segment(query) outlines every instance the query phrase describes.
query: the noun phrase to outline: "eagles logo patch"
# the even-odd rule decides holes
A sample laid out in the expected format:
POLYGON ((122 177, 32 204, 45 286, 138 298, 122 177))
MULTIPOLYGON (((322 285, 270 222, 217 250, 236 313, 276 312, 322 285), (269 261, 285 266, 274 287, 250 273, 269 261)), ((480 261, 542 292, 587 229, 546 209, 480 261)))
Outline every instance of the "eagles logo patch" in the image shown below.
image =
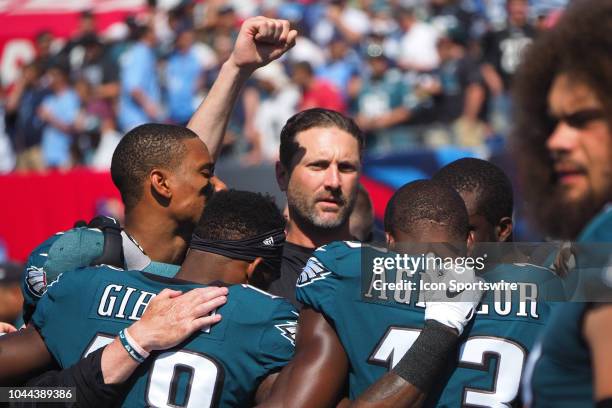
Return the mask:
POLYGON ((292 345, 295 346, 295 342, 297 331, 297 321, 288 321, 283 324, 274 325, 281 333, 281 335, 291 342, 292 345))
POLYGON ((46 280, 46 274, 42 268, 34 266, 27 267, 25 282, 27 287, 31 294, 39 298, 46 292, 47 283, 46 280))
POLYGON ((301 287, 309 284, 317 280, 323 279, 331 272, 324 266, 321 263, 316 257, 311 257, 307 262, 300 275, 297 281, 296 286, 301 287))

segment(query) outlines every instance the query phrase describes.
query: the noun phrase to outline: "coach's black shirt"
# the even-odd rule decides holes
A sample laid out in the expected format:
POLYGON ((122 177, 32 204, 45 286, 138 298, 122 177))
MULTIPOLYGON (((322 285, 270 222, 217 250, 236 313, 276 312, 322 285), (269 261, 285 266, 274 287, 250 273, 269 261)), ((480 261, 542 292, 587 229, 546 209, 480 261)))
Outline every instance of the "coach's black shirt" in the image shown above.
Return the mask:
POLYGON ((303 268, 314 251, 315 248, 309 248, 297 245, 286 241, 283 248, 280 276, 270 284, 268 291, 274 295, 284 297, 298 309, 301 309, 302 304, 296 300, 295 289, 296 282, 303 268))

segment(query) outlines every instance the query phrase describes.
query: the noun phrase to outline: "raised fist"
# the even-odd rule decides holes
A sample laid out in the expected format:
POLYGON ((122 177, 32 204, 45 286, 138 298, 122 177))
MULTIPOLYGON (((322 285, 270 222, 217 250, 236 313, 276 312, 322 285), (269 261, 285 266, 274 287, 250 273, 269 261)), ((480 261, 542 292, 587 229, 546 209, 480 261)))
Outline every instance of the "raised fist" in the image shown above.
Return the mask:
POLYGON ((289 22, 285 20, 272 19, 264 17, 258 16, 246 20, 243 24, 238 35, 230 60, 240 68, 253 71, 258 68, 265 65, 278 58, 295 45, 295 41, 298 34, 296 30, 290 30, 289 22))

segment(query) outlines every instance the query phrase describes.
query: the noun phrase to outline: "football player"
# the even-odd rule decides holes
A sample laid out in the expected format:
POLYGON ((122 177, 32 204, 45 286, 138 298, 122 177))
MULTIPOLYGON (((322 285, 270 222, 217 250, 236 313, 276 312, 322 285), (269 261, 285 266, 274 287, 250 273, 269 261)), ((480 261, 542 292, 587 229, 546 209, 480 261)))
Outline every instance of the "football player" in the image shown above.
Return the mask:
POLYGON ((30 353, 47 363, 56 362, 65 369, 101 346, 111 343, 124 347, 125 359, 132 359, 133 375, 128 383, 128 391, 120 403, 125 406, 249 406, 264 396, 277 373, 292 357, 296 311, 288 302, 247 284, 253 283, 263 287, 279 267, 284 239, 284 218, 272 200, 255 193, 235 191, 217 193, 209 202, 192 238, 189 251, 176 278, 166 278, 138 271, 119 271, 106 265, 64 273, 52 284, 36 308, 31 326, 17 334, 6 335, 1 341, 0 353, 0 378, 7 379, 27 369, 23 364, 8 366, 4 359, 14 360, 16 355, 30 353), (210 284, 228 285, 227 302, 217 310, 224 318, 216 324, 203 329, 167 351, 149 356, 157 348, 155 335, 135 329, 129 325, 141 316, 151 299, 165 288, 184 291, 210 284))
POLYGON ((516 78, 516 126, 513 139, 517 146, 516 155, 534 220, 544 232, 555 238, 578 240, 573 246, 580 283, 590 285, 590 290, 581 294, 576 302, 565 302, 556 308, 545 328, 540 347, 531 354, 525 381, 525 402, 532 407, 612 407, 612 349, 610 343, 612 332, 612 311, 608 273, 609 249, 595 244, 612 242, 612 213, 609 206, 612 195, 612 51, 612 0, 579 0, 571 3, 555 27, 541 35, 528 50, 516 78), (590 262, 592 257, 602 256, 599 265, 590 262), (606 252, 600 255, 598 248, 606 252))

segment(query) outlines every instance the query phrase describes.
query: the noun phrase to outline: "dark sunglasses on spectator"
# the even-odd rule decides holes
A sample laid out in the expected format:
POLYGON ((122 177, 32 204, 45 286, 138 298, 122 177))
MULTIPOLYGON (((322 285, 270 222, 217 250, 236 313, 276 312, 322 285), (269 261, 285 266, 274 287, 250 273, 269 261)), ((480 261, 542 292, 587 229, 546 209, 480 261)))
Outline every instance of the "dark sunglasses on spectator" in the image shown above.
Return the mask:
POLYGON ((591 122, 595 120, 605 119, 605 112, 601 109, 583 109, 575 112, 571 114, 556 116, 550 113, 549 114, 549 120, 550 124, 553 129, 557 126, 559 122, 564 122, 569 126, 573 128, 579 129, 583 129, 591 122))

